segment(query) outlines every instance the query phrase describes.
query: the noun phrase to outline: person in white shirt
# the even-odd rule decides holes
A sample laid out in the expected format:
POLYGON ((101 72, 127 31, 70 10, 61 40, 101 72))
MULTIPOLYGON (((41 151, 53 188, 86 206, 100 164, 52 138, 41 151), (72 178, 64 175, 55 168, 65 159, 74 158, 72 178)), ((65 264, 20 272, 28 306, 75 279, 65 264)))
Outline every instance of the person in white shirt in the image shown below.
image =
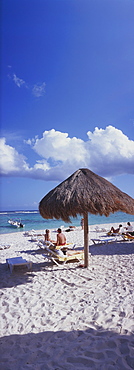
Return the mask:
POLYGON ((127 222, 127 227, 125 227, 126 230, 126 234, 134 235, 133 226, 129 223, 131 222, 127 222))

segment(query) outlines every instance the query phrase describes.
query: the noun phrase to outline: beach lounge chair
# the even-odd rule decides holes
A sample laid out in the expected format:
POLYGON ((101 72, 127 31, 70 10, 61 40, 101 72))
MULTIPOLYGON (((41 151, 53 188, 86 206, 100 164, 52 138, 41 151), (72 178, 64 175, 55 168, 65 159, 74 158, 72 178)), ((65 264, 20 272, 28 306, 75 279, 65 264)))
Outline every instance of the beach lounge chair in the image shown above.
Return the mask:
POLYGON ((107 244, 113 242, 117 240, 114 236, 113 238, 99 238, 91 239, 95 245, 100 244, 107 244))
POLYGON ((116 237, 117 236, 122 236, 122 233, 120 232, 115 232, 117 233, 112 232, 108 232, 107 235, 108 236, 112 236, 116 237))
MULTIPOLYGON (((55 264, 59 266, 62 262, 63 265, 69 261, 77 260, 75 261, 81 262, 84 258, 84 251, 82 250, 75 250, 69 249, 65 252, 66 254, 59 248, 60 246, 57 247, 60 249, 55 248, 54 250, 50 249, 52 247, 50 246, 46 246, 45 251, 45 255, 44 253, 42 254, 46 259, 50 260, 55 263, 55 264)), ((66 246, 61 246, 61 248, 65 249, 66 246)))
POLYGON ((122 236, 123 240, 125 240, 128 241, 126 240, 133 241, 134 241, 134 236, 133 235, 129 235, 125 234, 123 235, 122 236))
POLYGON ((22 234, 25 236, 31 236, 36 235, 36 232, 33 228, 32 230, 26 231, 22 234))
POLYGON ((10 245, 2 244, 0 242, 0 250, 9 249, 10 247, 10 245))
POLYGON ((97 226, 95 228, 95 232, 106 232, 108 230, 105 228, 101 228, 97 226))
POLYGON ((32 263, 31 261, 27 261, 21 257, 16 257, 12 258, 6 259, 6 262, 10 269, 11 272, 11 274, 15 266, 26 266, 28 269, 29 271, 32 267, 32 263))

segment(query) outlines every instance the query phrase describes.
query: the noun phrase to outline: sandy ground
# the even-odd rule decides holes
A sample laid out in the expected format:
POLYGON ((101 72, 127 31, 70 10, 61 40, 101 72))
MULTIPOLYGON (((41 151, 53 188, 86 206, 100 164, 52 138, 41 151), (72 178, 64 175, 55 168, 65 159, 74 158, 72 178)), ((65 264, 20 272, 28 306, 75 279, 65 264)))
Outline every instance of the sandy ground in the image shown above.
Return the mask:
MULTIPOLYGON (((134 242, 126 242, 118 237, 118 241, 107 244, 94 245, 90 239, 89 269, 81 268, 77 262, 71 262, 59 267, 44 259, 42 252, 38 246, 37 242, 31 241, 31 237, 18 232, 11 234, 5 234, 0 236, 0 261, 1 309, 0 370, 17 370, 21 369, 42 370, 83 370, 87 369, 102 370, 129 370, 134 368, 134 355, 133 348, 134 342, 133 329, 134 325, 133 306, 134 299, 133 294, 133 264, 134 242), (6 264, 6 258, 16 257, 21 256, 33 263, 31 272, 21 268, 16 268, 12 274, 6 264)), ((73 231, 66 233, 67 242, 75 243, 79 248, 83 246, 83 232, 79 226, 73 231)), ((90 238, 96 238, 107 234, 102 230, 95 232, 95 225, 90 227, 90 238)), ((99 228, 110 229, 111 225, 98 225, 99 228)), ((52 238, 56 239, 56 232, 52 229, 51 234, 52 238)))

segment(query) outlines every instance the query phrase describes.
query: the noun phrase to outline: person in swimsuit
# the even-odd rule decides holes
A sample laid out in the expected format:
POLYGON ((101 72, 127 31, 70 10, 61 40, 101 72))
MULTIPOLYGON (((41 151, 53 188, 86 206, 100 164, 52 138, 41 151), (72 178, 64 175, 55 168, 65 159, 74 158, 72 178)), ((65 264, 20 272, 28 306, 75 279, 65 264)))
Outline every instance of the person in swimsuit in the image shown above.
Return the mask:
POLYGON ((109 235, 116 234, 117 232, 117 234, 121 232, 122 225, 120 224, 118 228, 116 229, 113 228, 115 227, 111 227, 111 230, 106 234, 109 235))
POLYGON ((50 236, 50 230, 48 229, 46 229, 46 233, 44 235, 45 241, 51 241, 50 236))
POLYGON ((44 243, 49 242, 53 243, 56 247, 57 244, 56 241, 51 239, 51 237, 50 230, 48 229, 46 229, 46 233, 44 235, 44 240, 45 238, 44 243))
POLYGON ((63 234, 61 229, 59 227, 57 231, 58 232, 57 237, 57 246, 61 245, 65 245, 66 243, 66 238, 64 234, 63 234))

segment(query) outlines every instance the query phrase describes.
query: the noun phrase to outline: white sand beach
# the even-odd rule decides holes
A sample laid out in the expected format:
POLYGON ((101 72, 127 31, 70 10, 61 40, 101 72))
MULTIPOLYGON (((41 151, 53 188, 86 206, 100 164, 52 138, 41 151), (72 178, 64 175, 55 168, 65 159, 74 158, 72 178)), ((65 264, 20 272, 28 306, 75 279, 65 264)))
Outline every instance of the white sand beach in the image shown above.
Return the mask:
MULTIPOLYGON (((134 366, 134 354, 133 349, 134 341, 133 330, 134 326, 133 305, 134 300, 133 293, 133 267, 134 241, 125 241, 121 238, 114 242, 107 244, 95 245, 89 240, 90 248, 89 268, 80 268, 78 262, 71 262, 59 267, 44 259, 41 251, 36 242, 32 241, 30 236, 24 236, 23 232, 22 233, 3 234, 0 238, 0 273, 1 299, 0 370, 23 370, 27 369, 36 370, 83 370, 87 369, 102 370, 132 370, 134 366), (33 263, 31 272, 24 268, 17 268, 11 273, 6 263, 6 258, 21 257, 33 263)), ((76 227, 74 231, 66 232, 67 242, 76 244, 79 248, 83 246, 84 237, 82 227, 76 227)), ((95 231, 95 226, 109 230, 112 224, 90 226, 90 240, 107 234, 104 230, 95 231)), ((56 233, 51 229, 51 237, 56 239, 56 233)), ((118 223, 113 225, 117 227, 118 223)))

